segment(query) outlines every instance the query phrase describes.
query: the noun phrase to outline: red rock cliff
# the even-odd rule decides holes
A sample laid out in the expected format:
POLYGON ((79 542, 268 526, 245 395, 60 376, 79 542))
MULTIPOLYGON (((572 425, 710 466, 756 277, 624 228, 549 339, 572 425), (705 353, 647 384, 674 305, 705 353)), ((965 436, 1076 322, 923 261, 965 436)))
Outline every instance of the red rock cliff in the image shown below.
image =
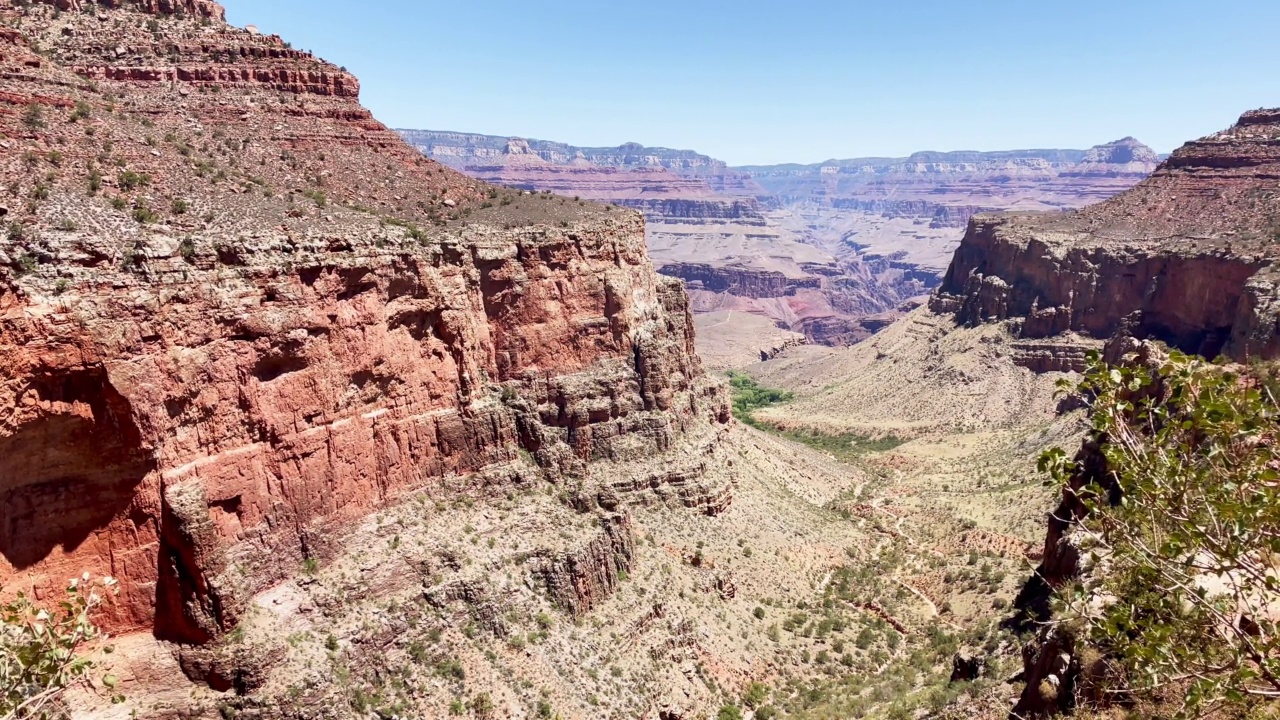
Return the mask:
POLYGON ((163 638, 199 644, 233 626, 249 595, 326 553, 346 523, 411 492, 487 492, 518 481, 521 452, 529 453, 552 482, 581 475, 592 461, 655 457, 729 421, 723 397, 704 377, 694 354, 687 301, 677 282, 656 276, 645 252, 643 221, 633 212, 499 191, 425 160, 357 105, 352 77, 275 39, 224 26, 214 2, 161 2, 121 7, 35 6, 0 11, 17 33, 0 58, 0 131, 8 232, 0 247, 0 450, 0 585, 46 593, 83 571, 116 575, 124 589, 111 629, 152 629, 163 638))
POLYGON ((1275 280, 1276 238, 1280 236, 1280 196, 1275 187, 1280 168, 1280 111, 1247 112, 1231 129, 1183 146, 1148 179, 1116 198, 1070 214, 983 216, 973 219, 933 302, 936 310, 953 312, 964 323, 1020 317, 1023 337, 1042 338, 1072 330, 1103 338, 1119 332, 1160 339, 1178 347, 1212 357, 1223 351, 1238 358, 1280 355, 1275 319, 1280 302, 1275 280))

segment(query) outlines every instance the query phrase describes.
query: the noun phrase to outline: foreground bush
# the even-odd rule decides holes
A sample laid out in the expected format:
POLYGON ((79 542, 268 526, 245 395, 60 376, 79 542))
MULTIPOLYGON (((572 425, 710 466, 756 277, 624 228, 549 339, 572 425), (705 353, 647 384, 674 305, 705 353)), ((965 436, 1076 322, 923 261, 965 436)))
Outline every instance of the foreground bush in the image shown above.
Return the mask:
MULTIPOLYGON (((93 666, 93 659, 80 653, 90 643, 105 638, 91 619, 103 601, 105 592, 114 592, 116 582, 108 577, 99 584, 91 584, 87 573, 82 580, 71 580, 64 599, 51 609, 41 608, 24 594, 0 606, 0 720, 62 718, 59 702, 64 689, 84 679, 93 666)), ((110 675, 103 677, 103 685, 112 690, 116 681, 110 675)))
MULTIPOLYGON (((1280 481, 1280 408, 1266 385, 1251 376, 1175 352, 1159 366, 1109 366, 1095 357, 1078 390, 1092 401, 1092 422, 1106 460, 1106 474, 1076 491, 1089 509, 1077 526, 1088 570, 1082 584, 1059 590, 1054 615, 1100 651, 1109 677, 1119 680, 1108 693, 1120 701, 1185 688, 1184 714, 1197 715, 1213 709, 1239 710, 1269 699, 1280 700, 1280 481)), ((1041 459, 1041 467, 1066 484, 1080 474, 1062 450, 1050 450, 1041 459)))

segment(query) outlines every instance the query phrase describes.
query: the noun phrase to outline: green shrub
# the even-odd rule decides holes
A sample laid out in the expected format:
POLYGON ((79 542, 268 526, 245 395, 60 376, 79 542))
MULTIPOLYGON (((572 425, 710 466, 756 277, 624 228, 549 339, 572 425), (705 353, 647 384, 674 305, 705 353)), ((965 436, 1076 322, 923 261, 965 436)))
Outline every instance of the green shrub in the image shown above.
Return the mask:
POLYGON ((150 185, 152 180, 151 176, 146 173, 139 173, 129 170, 127 170, 120 173, 117 180, 118 186, 124 190, 132 190, 150 185))
POLYGON ((317 207, 325 207, 328 203, 327 195, 321 190, 317 189, 307 189, 309 190, 304 190, 302 194, 313 201, 317 207))
POLYGON ((434 669, 435 674, 441 677, 460 681, 465 679, 465 670, 460 662, 455 659, 450 658, 438 661, 434 669))
POLYGON ((781 390, 762 387, 752 378, 743 373, 728 372, 732 394, 732 407, 734 416, 740 421, 752 425, 756 424, 751 414, 754 410, 792 400, 794 396, 789 392, 781 390))
POLYGON ((35 255, 28 253, 22 253, 17 259, 19 276, 31 273, 35 271, 38 265, 38 260, 35 255))
MULTIPOLYGON (((91 583, 87 574, 79 580, 72 582, 54 609, 41 608, 22 592, 0 606, 0 718, 39 718, 60 716, 54 712, 65 688, 83 679, 94 667, 93 659, 80 654, 85 646, 104 637, 92 620, 103 601, 103 592, 115 592, 115 580, 106 577, 101 584, 91 583)), ((119 682, 113 675, 101 677, 101 684, 110 693, 119 682)))
POLYGON ((742 720, 742 712, 737 706, 727 704, 722 706, 717 715, 717 720, 742 720))
POLYGON ((23 116, 23 123, 29 130, 36 130, 44 128, 45 124, 43 107, 37 103, 31 103, 27 108, 23 116))
POLYGON ((1266 609, 1280 604, 1280 576, 1275 572, 1280 551, 1280 447, 1276 443, 1280 407, 1264 380, 1175 352, 1154 367, 1133 362, 1111 367, 1094 354, 1077 391, 1091 400, 1091 423, 1106 463, 1102 473, 1079 467, 1059 448, 1043 453, 1039 464, 1082 502, 1087 513, 1075 523, 1089 567, 1105 557, 1106 571, 1087 575, 1082 584, 1062 589, 1055 598, 1054 615, 1061 622, 1084 628, 1089 641, 1122 666, 1135 694, 1154 694, 1176 677, 1190 681, 1183 711, 1192 716, 1211 705, 1243 712, 1254 701, 1280 695, 1280 621, 1266 609))
POLYGON ((750 708, 757 708, 767 699, 769 691, 768 687, 761 683, 751 681, 744 692, 742 701, 744 705, 750 708))
POLYGON ((494 710, 494 704, 488 692, 481 692, 475 696, 469 701, 468 706, 472 712, 481 717, 488 717, 494 710))
POLYGON ((145 203, 138 202, 135 206, 132 215, 135 221, 144 224, 149 224, 159 221, 159 215, 146 206, 145 203))

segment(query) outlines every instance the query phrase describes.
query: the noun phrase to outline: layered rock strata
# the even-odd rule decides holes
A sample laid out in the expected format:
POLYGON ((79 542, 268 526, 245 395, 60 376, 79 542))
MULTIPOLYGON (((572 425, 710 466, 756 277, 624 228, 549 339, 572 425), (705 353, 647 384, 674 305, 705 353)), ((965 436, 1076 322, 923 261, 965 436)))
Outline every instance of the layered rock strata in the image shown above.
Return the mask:
POLYGON ((549 594, 555 602, 577 616, 584 614, 611 595, 621 578, 632 569, 635 542, 629 516, 616 515, 602 520, 600 532, 584 546, 545 559, 542 567, 537 572, 544 580, 549 594))
POLYGON ((1132 137, 1084 150, 1019 150, 988 152, 919 152, 905 158, 856 158, 806 165, 746 166, 732 169, 747 175, 783 205, 814 199, 831 205, 879 202, 898 212, 907 208, 899 203, 917 203, 915 215, 930 216, 937 208, 965 204, 963 198, 982 199, 982 204, 1008 208, 1019 200, 1049 199, 1054 204, 1071 207, 1105 198, 1138 182, 1154 170, 1160 160, 1156 153, 1132 137))
POLYGON ((699 312, 727 310, 757 314, 806 335, 813 341, 838 345, 858 341, 868 333, 858 320, 866 314, 881 312, 936 285, 936 273, 874 255, 837 260, 836 256, 807 244, 803 235, 780 226, 767 216, 774 207, 769 195, 746 175, 729 170, 724 163, 696 153, 628 144, 617 148, 582 148, 536 140, 402 129, 403 136, 426 155, 481 179, 511 187, 604 201, 645 213, 650 251, 662 273, 684 279, 699 312))
POLYGON ((1069 331, 1101 339, 1119 333, 1162 340, 1173 346, 1210 357, 1224 353, 1236 358, 1271 357, 1280 352, 1274 320, 1277 300, 1274 241, 1280 229, 1280 151, 1280 112, 1258 111, 1245 114, 1233 128, 1181 147, 1146 181, 1114 199, 1072 214, 983 216, 973 220, 932 303, 935 310, 954 313, 965 324, 1019 317, 1022 338, 1050 338, 1069 331))
MULTIPOLYGON (((1086 350, 1104 346, 1104 359, 1158 365, 1164 345, 1211 358, 1222 355, 1244 362, 1280 356, 1280 304, 1277 297, 1277 267, 1280 261, 1280 110, 1247 111, 1232 128, 1182 146, 1145 181, 1110 200, 1070 213, 974 217, 940 287, 930 300, 931 308, 971 327, 1002 322, 1014 332, 1013 361, 1038 372, 1082 370, 1086 350)), ((1104 438, 1088 437, 1074 458, 1076 468, 1058 506, 1049 516, 1041 562, 1016 601, 1022 623, 1047 619, 1053 591, 1080 578, 1083 563, 1071 529, 1088 511, 1081 494, 1089 485, 1118 493, 1105 465, 1104 438)), ((1020 717, 1040 717, 1070 709, 1094 672, 1077 653, 1076 640, 1063 626, 1049 626, 1037 633, 1024 651, 1026 689, 1013 713, 1020 717)), ((1120 162, 1130 158, 1119 149, 1111 157, 1120 162)), ((1158 384, 1142 392, 1161 393, 1158 384)))
MULTIPOLYGON (((422 158, 357 104, 355 78, 272 37, 225 26, 214 3, 191 1, 115 6, 35 5, 0 12, 21 34, 0 54, 1 170, 10 190, 7 237, 0 245, 0 503, 0 584, 45 598, 82 571, 119 577, 123 592, 106 623, 112 631, 146 630, 181 643, 206 644, 237 624, 251 595, 328 555, 352 522, 413 492, 443 497, 495 493, 541 479, 580 487, 595 480, 591 466, 683 452, 693 440, 712 444, 729 419, 722 391, 706 380, 696 358, 687 300, 678 283, 655 274, 645 252, 643 219, 636 213, 545 198, 500 192, 422 158)), ((712 505, 725 505, 726 487, 702 488, 695 468, 671 460, 651 481, 712 505)), ((587 608, 608 586, 577 592, 574 607, 587 608)))

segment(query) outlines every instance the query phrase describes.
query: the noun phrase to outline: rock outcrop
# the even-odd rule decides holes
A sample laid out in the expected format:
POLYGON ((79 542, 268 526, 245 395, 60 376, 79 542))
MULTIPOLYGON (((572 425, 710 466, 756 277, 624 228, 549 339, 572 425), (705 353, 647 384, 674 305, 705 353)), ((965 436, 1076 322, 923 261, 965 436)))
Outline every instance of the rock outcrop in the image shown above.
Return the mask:
POLYGON ((1275 148, 1280 132, 1280 112, 1258 111, 1245 114, 1234 128, 1181 147, 1145 182, 1109 201, 1070 214, 981 216, 972 221, 932 304, 935 310, 955 313, 958 320, 968 324, 1018 317, 1022 338, 1049 338, 1069 331, 1104 339, 1118 333, 1162 340, 1176 347, 1210 357, 1225 353, 1236 358, 1271 357, 1280 352, 1274 320, 1277 298, 1274 241, 1280 229, 1279 154, 1275 148))
POLYGON ((812 276, 790 277, 779 271, 772 271, 718 267, 702 263, 671 263, 660 268, 663 274, 683 280, 688 288, 716 293, 726 293, 742 297, 758 299, 792 296, 802 289, 814 289, 820 287, 820 279, 812 276))
MULTIPOLYGON (((352 522, 413 492, 445 497, 499 492, 522 482, 526 456, 549 482, 587 483, 593 462, 654 461, 729 423, 723 392, 705 378, 695 356, 688 302, 677 282, 657 276, 645 253, 643 219, 633 212, 492 188, 424 159, 357 104, 355 78, 273 37, 225 26, 211 1, 160 1, 64 13, 42 4, 0 10, 5 23, 22 31, 0 55, 0 173, 11 192, 3 210, 9 231, 0 248, 0 577, 6 591, 27 589, 44 599, 81 571, 117 576, 124 591, 106 624, 114 631, 146 630, 179 643, 206 644, 237 624, 251 595, 327 555, 352 522)), ((588 608, 609 586, 575 579, 575 608, 588 608)), ((679 462, 660 462, 668 474, 685 470, 679 462)))
POLYGON ((538 573, 546 584, 548 593, 556 603, 575 616, 583 615, 610 595, 624 574, 631 570, 635 543, 630 518, 622 514, 602 519, 600 532, 584 546, 545 559, 538 573))

